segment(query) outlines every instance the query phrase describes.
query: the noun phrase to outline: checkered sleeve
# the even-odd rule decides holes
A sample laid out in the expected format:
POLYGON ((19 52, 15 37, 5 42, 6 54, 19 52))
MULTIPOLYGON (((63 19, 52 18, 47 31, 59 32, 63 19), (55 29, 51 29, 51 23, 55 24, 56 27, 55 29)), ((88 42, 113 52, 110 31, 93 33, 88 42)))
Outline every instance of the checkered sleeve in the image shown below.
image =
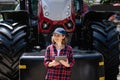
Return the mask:
POLYGON ((47 68, 49 63, 49 62, 53 61, 50 59, 50 47, 49 46, 46 48, 44 60, 44 64, 47 68))
POLYGON ((71 68, 74 64, 75 62, 75 61, 73 57, 72 48, 73 47, 69 47, 69 55, 68 60, 71 68))

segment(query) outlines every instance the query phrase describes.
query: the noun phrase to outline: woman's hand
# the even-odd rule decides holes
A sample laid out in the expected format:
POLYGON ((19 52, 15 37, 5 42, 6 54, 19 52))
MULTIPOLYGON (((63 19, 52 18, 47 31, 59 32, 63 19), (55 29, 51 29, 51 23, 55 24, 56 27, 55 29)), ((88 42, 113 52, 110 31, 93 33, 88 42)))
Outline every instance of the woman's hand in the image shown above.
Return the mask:
POLYGON ((60 64, 60 63, 54 60, 48 64, 49 67, 56 66, 60 64))
POLYGON ((65 62, 65 60, 60 60, 60 63, 66 67, 70 67, 70 63, 69 65, 68 60, 67 58, 65 62))

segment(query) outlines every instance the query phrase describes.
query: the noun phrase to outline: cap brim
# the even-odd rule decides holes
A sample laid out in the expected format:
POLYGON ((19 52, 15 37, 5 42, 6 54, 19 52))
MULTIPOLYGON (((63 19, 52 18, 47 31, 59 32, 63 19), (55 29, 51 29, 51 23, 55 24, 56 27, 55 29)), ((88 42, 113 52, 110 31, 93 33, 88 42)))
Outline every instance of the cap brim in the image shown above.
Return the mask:
POLYGON ((63 33, 57 32, 53 32, 57 34, 61 34, 62 36, 62 34, 65 35, 63 33))

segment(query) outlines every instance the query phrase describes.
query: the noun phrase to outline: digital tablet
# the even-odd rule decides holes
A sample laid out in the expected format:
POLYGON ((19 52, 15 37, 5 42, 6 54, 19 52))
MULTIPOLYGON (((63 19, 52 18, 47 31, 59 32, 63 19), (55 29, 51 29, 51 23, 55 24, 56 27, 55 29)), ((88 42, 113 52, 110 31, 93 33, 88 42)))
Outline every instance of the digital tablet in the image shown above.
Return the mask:
POLYGON ((58 61, 59 63, 59 60, 66 60, 67 58, 67 56, 55 56, 55 61, 58 61))

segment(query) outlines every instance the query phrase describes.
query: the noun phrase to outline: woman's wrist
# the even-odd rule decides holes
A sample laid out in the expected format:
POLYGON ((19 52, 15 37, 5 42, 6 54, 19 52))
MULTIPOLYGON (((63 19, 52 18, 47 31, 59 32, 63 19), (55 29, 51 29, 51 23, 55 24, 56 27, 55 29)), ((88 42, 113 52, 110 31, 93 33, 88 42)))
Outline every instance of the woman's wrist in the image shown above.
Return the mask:
POLYGON ((52 64, 51 61, 48 65, 48 67, 52 67, 52 64))
POLYGON ((70 67, 70 64, 65 64, 64 66, 66 67, 70 67))
POLYGON ((70 67, 70 63, 69 65, 68 63, 66 67, 70 67))

